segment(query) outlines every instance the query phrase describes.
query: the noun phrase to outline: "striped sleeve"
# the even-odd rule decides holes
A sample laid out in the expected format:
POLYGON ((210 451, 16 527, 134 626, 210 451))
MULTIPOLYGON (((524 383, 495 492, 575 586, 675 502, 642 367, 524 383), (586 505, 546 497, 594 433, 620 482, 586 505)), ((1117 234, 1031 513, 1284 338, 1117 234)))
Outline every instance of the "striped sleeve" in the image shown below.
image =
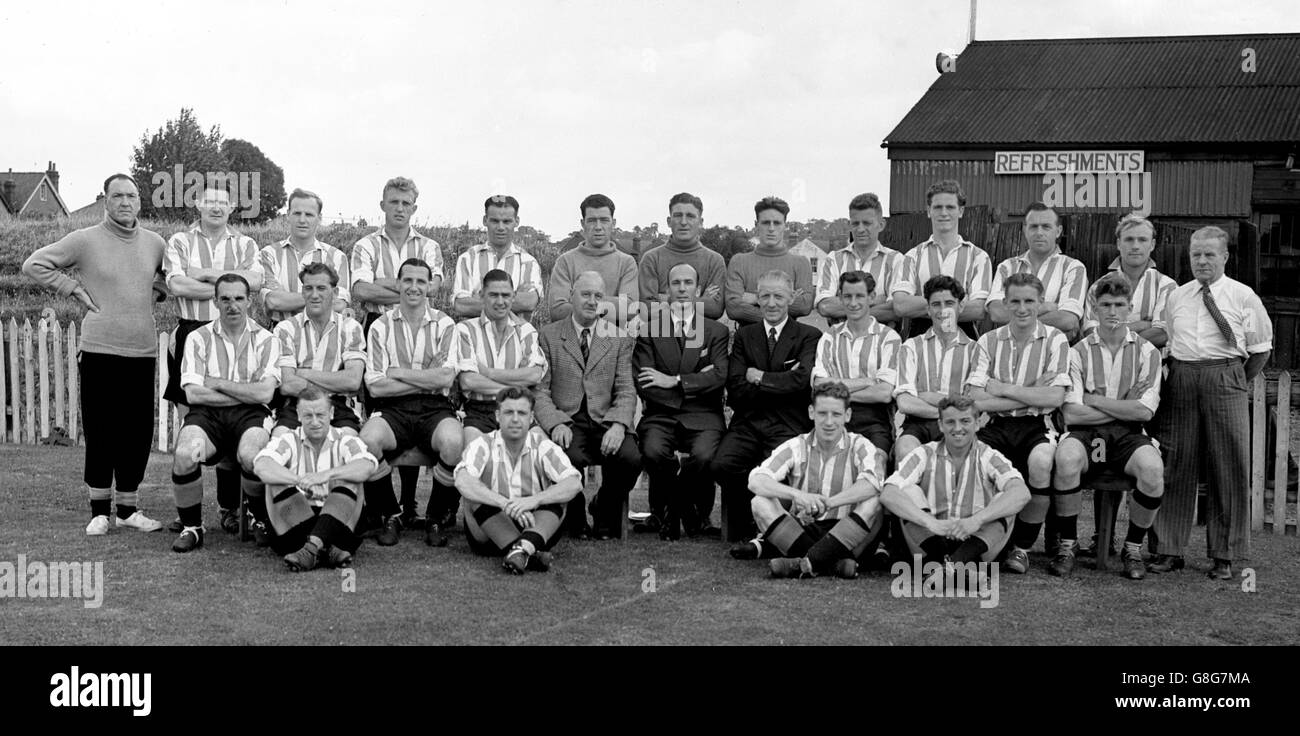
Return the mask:
MULTIPOLYGON (((1070 363, 1069 368, 1070 385, 1067 389, 1064 403, 1082 405, 1084 392, 1083 378, 1082 355, 1077 345, 1075 348, 1071 348, 1069 358, 1070 363)), ((1086 344, 1081 341, 1078 345, 1086 344)))
POLYGON ((918 364, 918 359, 916 353, 916 339, 911 339, 902 343, 898 353, 898 359, 897 380, 893 394, 895 397, 906 394, 916 397, 918 393, 916 385, 916 375, 918 364))
POLYGON ((886 329, 881 337, 879 366, 876 372, 876 381, 897 385, 899 379, 898 372, 898 359, 902 341, 897 332, 891 329, 886 329))
POLYGON ((254 459, 269 458, 282 467, 290 467, 293 460, 297 444, 296 432, 288 432, 274 438, 256 455, 254 459))
POLYGON ((1061 331, 1051 328, 1049 335, 1049 355, 1044 371, 1056 374, 1049 383, 1048 386, 1070 388, 1070 355, 1071 351, 1068 340, 1061 331))
POLYGON ((814 301, 814 307, 826 298, 835 296, 840 275, 840 268, 838 260, 834 254, 830 254, 822 263, 819 272, 819 282, 814 301))
POLYGON ((338 298, 346 302, 351 302, 351 295, 350 288, 352 283, 351 272, 347 256, 339 249, 328 246, 331 251, 332 266, 338 274, 338 298))
POLYGON ((967 387, 983 388, 988 385, 991 359, 991 350, 990 346, 992 337, 996 335, 996 331, 983 334, 976 342, 972 363, 966 383, 967 387))
POLYGON ((896 277, 893 286, 893 293, 904 293, 910 295, 917 295, 921 293, 920 285, 916 283, 918 272, 918 265, 913 254, 917 248, 914 248, 903 256, 902 268, 896 277))
POLYGON ((537 367, 548 368, 548 362, 540 347, 540 335, 536 328, 525 322, 521 330, 520 341, 523 358, 520 367, 524 368, 537 367))
POLYGON ((895 251, 889 256, 890 262, 887 268, 889 275, 888 283, 884 284, 877 284, 877 293, 885 296, 886 300, 891 300, 896 286, 905 274, 905 258, 902 253, 895 251))
POLYGON ((274 328, 274 338, 279 344, 279 355, 276 365, 280 368, 297 368, 296 352, 297 334, 297 321, 291 318, 280 321, 274 328))
POLYGON ((877 448, 863 436, 855 434, 849 434, 853 442, 852 449, 854 462, 857 472, 852 482, 867 480, 875 490, 879 491, 881 486, 876 475, 876 456, 877 448))
POLYGON ((834 339, 828 331, 820 336, 816 349, 816 356, 810 379, 810 385, 815 385, 819 380, 831 378, 826 366, 834 364, 834 339))
POLYGON ((211 333, 206 330, 199 330, 191 334, 186 341, 181 369, 180 384, 182 388, 191 385, 203 386, 207 364, 207 335, 211 333))
POLYGON ((367 346, 368 361, 365 376, 365 382, 368 387, 372 387, 374 383, 384 378, 389 366, 389 357, 387 353, 387 342, 389 326, 389 321, 385 318, 380 318, 373 323, 369 332, 367 346))
POLYGON ((258 256, 258 245, 250 236, 241 235, 238 242, 238 260, 237 269, 253 272, 265 277, 263 266, 258 256))
POLYGON ((471 326, 471 319, 456 324, 449 355, 447 365, 454 368, 459 372, 477 372, 479 368, 471 326))
POLYGON ((445 367, 449 366, 448 360, 454 341, 456 325, 450 317, 439 310, 437 314, 436 325, 439 341, 433 361, 433 367, 445 367))
POLYGON ((1142 368, 1139 372, 1139 381, 1145 384, 1149 384, 1147 388, 1138 399, 1139 403, 1150 410, 1154 416, 1158 409, 1160 401, 1160 393, 1163 376, 1161 353, 1155 346, 1143 339, 1140 343, 1142 350, 1140 357, 1142 363, 1142 368))
POLYGON ((543 439, 538 443, 537 450, 540 461, 542 472, 552 485, 560 482, 565 479, 573 477, 580 477, 579 471, 574 467, 564 451, 555 443, 549 439, 543 439))
POLYGON ((1084 305, 1088 284, 1086 269, 1082 263, 1075 259, 1070 259, 1070 263, 1063 274, 1060 292, 1057 303, 1058 309, 1072 314, 1081 320, 1084 314, 1084 305))
POLYGON ((544 286, 541 273, 541 267, 539 262, 530 254, 524 252, 521 268, 523 272, 520 282, 526 281, 532 285, 539 298, 538 304, 542 305, 544 296, 544 286))
POLYGON ((991 288, 992 268, 991 260, 986 251, 974 246, 975 252, 971 269, 969 282, 966 286, 968 294, 967 298, 971 300, 989 298, 991 288))
POLYGON ((1005 290, 1004 281, 1013 273, 1013 257, 999 263, 994 274, 987 297, 988 302, 1005 300, 1005 290))
POLYGON ((258 257, 263 269, 264 276, 263 287, 259 292, 263 299, 273 291, 285 291, 282 281, 277 254, 278 244, 272 244, 264 247, 259 251, 258 257))
POLYGON ((266 333, 260 344, 256 345, 258 365, 255 380, 259 382, 271 377, 278 386, 280 382, 279 361, 281 354, 279 341, 270 333, 266 333))
POLYGON ((1152 314, 1148 317, 1151 322, 1161 318, 1164 313, 1167 300, 1169 296, 1176 287, 1176 283, 1173 279, 1161 274, 1157 284, 1157 293, 1152 314))
POLYGON ((461 253, 457 260, 453 281, 452 299, 473 297, 473 290, 470 284, 470 266, 473 250, 471 249, 461 253))
POLYGON ((169 287, 174 277, 187 275, 189 241, 184 232, 179 232, 172 235, 168 242, 165 254, 165 279, 169 287))
POLYGON ((351 253, 352 285, 359 282, 372 283, 375 279, 374 262, 374 251, 371 236, 366 236, 356 242, 351 253))
POLYGON ((751 483, 757 476, 765 476, 779 482, 785 480, 790 473, 791 469, 801 462, 803 440, 801 436, 796 436, 778 446, 774 452, 765 461, 750 472, 749 479, 751 483))
POLYGON ((361 323, 352 318, 342 318, 342 331, 340 337, 340 365, 344 366, 350 361, 359 360, 364 363, 367 357, 366 353, 365 332, 361 323))
MULTIPOLYGON (((377 468, 379 463, 377 459, 368 449, 362 440, 357 435, 344 435, 340 442, 340 453, 344 463, 349 463, 358 460, 364 460, 377 468)), ((292 435, 292 433, 286 433, 283 437, 292 435)))
POLYGON ((981 463, 981 469, 987 480, 993 483, 1000 493, 1004 491, 1008 483, 1014 480, 1024 480, 1022 475, 1003 454, 990 447, 984 445, 980 459, 981 463))
POLYGON ((893 474, 886 479, 885 484, 901 488, 910 485, 920 485, 931 458, 930 445, 921 445, 908 454, 898 466, 893 474))
POLYGON ((484 471, 489 465, 491 453, 488 435, 481 435, 473 440, 463 451, 460 461, 454 470, 458 474, 462 469, 467 471, 476 479, 481 479, 484 471))
POLYGON ((432 272, 433 276, 445 281, 444 266, 441 247, 439 243, 429 238, 425 238, 422 249, 422 257, 429 265, 432 272))

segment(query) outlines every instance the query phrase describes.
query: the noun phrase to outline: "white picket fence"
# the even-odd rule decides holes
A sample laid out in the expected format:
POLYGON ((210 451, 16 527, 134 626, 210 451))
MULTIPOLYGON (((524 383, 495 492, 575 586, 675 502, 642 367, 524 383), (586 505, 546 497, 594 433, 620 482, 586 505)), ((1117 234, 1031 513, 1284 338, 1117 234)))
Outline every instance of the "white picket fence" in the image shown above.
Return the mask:
MULTIPOLYGON (((14 319, 0 325, 0 378, 7 374, 7 380, 0 380, 0 443, 39 444, 56 427, 62 427, 74 443, 80 443, 79 419, 77 345, 77 323, 71 322, 64 327, 54 319, 54 310, 47 310, 34 328, 29 319, 20 324, 14 319)), ((1287 512, 1288 451, 1292 429, 1290 420, 1292 376, 1286 371, 1279 375, 1276 406, 1266 404, 1266 384, 1262 374, 1253 384, 1251 484, 1253 530, 1297 533, 1296 516, 1287 512), (1273 468, 1266 468, 1266 438, 1269 424, 1275 428, 1275 448, 1273 468), (1270 470, 1273 481, 1271 499, 1266 499, 1270 470), (1266 515, 1266 505, 1281 512, 1266 515)), ((155 446, 161 453, 171 450, 180 426, 179 413, 162 397, 168 377, 166 361, 169 333, 158 334, 157 386, 155 400, 157 423, 155 446)))

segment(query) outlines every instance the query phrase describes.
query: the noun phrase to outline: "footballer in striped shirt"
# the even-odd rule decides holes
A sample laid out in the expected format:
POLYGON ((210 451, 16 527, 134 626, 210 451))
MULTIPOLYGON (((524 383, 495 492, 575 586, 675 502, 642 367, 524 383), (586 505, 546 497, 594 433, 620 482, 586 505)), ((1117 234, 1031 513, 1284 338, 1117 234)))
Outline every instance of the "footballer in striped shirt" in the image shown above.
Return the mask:
POLYGON ((975 360, 968 382, 969 393, 980 410, 991 413, 990 421, 980 432, 980 439, 1009 458, 1027 480, 1032 498, 1019 515, 1006 565, 1011 572, 1028 572, 1027 550, 1034 544, 1052 503, 1051 476, 1058 433, 1050 417, 1063 403, 1069 380, 1069 344, 1063 332, 1039 322, 1036 313, 1044 292, 1043 283, 1032 273, 1014 273, 1006 280, 1006 302, 1012 321, 978 338, 975 360))
POLYGON ((1057 244, 1062 230, 1058 214, 1053 209, 1036 201, 1025 212, 1023 228, 1027 249, 1025 253, 1007 259, 998 264, 987 303, 988 316, 997 325, 1006 324, 1011 318, 1005 302, 1005 284, 1008 277, 1015 273, 1031 273, 1037 276, 1044 285, 1045 291, 1039 311, 1039 320, 1044 324, 1057 328, 1069 336, 1077 334, 1084 313, 1088 280, 1085 266, 1079 261, 1061 252, 1057 244))
POLYGON ((850 391, 844 384, 831 382, 815 388, 809 414, 814 423, 814 431, 788 439, 749 474, 749 488, 754 494, 750 507, 761 537, 752 541, 753 555, 732 555, 739 558, 780 555, 770 562, 772 577, 811 577, 833 573, 842 578, 857 577, 858 560, 870 553, 883 527, 879 493, 881 478, 877 471, 876 450, 864 437, 846 430, 850 404, 850 391))
MULTIPOLYGON (((1132 287, 1126 276, 1112 272, 1098 281, 1091 295, 1099 322, 1096 330, 1073 346, 1071 357, 1071 384, 1063 410, 1069 428, 1056 450, 1054 488, 1055 498, 1079 497, 1081 478, 1093 478, 1104 470, 1133 478, 1136 486, 1129 499, 1129 526, 1121 556, 1126 577, 1141 580, 1147 571, 1139 548, 1155 519, 1163 495, 1164 467, 1158 443, 1145 432, 1144 424, 1152 419, 1159 406, 1162 371, 1160 350, 1129 328, 1132 287)), ((1060 574, 1070 573, 1077 534, 1077 498, 1076 513, 1057 529, 1061 539, 1057 558, 1049 569, 1060 574)), ((1110 545, 1110 539, 1098 541, 1110 545)))
MULTIPOLYGON (((1151 256, 1154 249, 1154 226, 1144 217, 1136 213, 1131 213, 1120 220, 1116 228, 1118 257, 1109 264, 1108 268, 1111 273, 1122 273, 1132 285, 1131 309, 1128 316, 1129 328, 1157 347, 1163 349, 1167 341, 1165 330, 1152 326, 1165 311, 1167 299, 1177 285, 1173 279, 1157 270, 1151 256)), ((1086 335, 1097 327, 1097 319, 1090 299, 1086 305, 1083 331, 1086 335)))
POLYGON ((952 396, 942 399, 938 408, 942 439, 919 446, 908 455, 885 482, 881 496, 884 507, 902 520, 903 535, 912 554, 922 556, 924 562, 950 561, 959 564, 994 561, 1009 542, 1013 519, 1031 497, 1022 477, 1005 456, 978 439, 977 430, 981 413, 970 397, 952 396))
POLYGON ((335 407, 329 395, 314 385, 309 385, 297 398, 299 426, 277 436, 256 456, 254 469, 267 486, 270 523, 276 533, 271 545, 293 571, 310 570, 322 561, 331 567, 349 567, 360 540, 355 533, 362 506, 361 485, 376 469, 378 462, 357 435, 333 426, 332 417, 335 407))
POLYGON ((462 321, 456 325, 449 361, 458 370, 458 381, 464 393, 464 441, 466 446, 481 434, 499 429, 496 420, 497 394, 506 387, 531 388, 544 376, 547 362, 539 346, 539 333, 532 325, 514 312, 512 306, 516 295, 511 276, 503 270, 492 269, 483 276, 481 291, 482 315, 462 321))
POLYGON ((940 275, 927 280, 924 289, 931 326, 926 332, 904 342, 900 350, 898 364, 898 382, 893 394, 903 421, 894 448, 894 456, 896 464, 922 444, 942 439, 938 419, 938 405, 945 397, 964 395, 970 371, 974 363, 976 341, 957 328, 957 315, 961 312, 966 293, 961 284, 950 276, 940 275))
POLYGON ((362 385, 366 364, 365 341, 361 324, 351 317, 334 312, 332 308, 338 289, 338 274, 326 263, 309 263, 300 271, 299 278, 305 301, 304 311, 277 324, 273 332, 280 343, 279 367, 281 379, 280 392, 284 401, 277 409, 273 437, 295 429, 300 425, 297 409, 298 396, 312 386, 328 392, 333 403, 332 425, 352 434, 360 433, 360 420, 349 404, 362 385))
POLYGON ((302 266, 311 262, 324 262, 331 266, 340 277, 339 295, 333 306, 336 312, 346 309, 351 296, 346 285, 350 283, 350 271, 346 255, 340 249, 316 239, 320 223, 323 203, 318 194, 297 188, 289 195, 287 217, 291 235, 282 241, 263 247, 258 255, 265 275, 261 296, 271 325, 303 310, 305 303, 298 278, 302 266))
POLYGON ((893 327, 896 318, 892 303, 893 283, 903 272, 905 258, 903 254, 880 243, 878 237, 884 228, 883 207, 878 197, 871 192, 857 195, 849 204, 849 244, 845 248, 832 251, 819 270, 819 282, 814 301, 817 311, 832 324, 846 318, 845 308, 837 296, 840 275, 852 271, 862 271, 871 275, 876 285, 870 311, 872 317, 893 327))
POLYGON ((358 301, 363 312, 363 326, 367 328, 383 313, 394 308, 401 300, 397 271, 400 264, 411 258, 418 258, 429 264, 434 274, 429 291, 431 305, 435 305, 444 278, 441 246, 434 240, 420 233, 411 226, 411 219, 417 210, 418 188, 411 179, 396 176, 385 183, 380 204, 384 217, 384 226, 357 241, 350 254, 351 293, 358 301))
POLYGON ((528 570, 544 571, 550 568, 550 550, 561 526, 567 504, 581 492, 581 475, 558 445, 542 433, 528 431, 533 424, 534 394, 526 388, 506 387, 497 394, 496 420, 499 429, 480 435, 468 445, 455 471, 455 484, 465 502, 465 524, 471 548, 478 554, 504 555, 503 566, 510 573, 521 574, 528 570))
POLYGON ((485 300, 481 291, 484 276, 491 270, 502 270, 509 274, 515 287, 515 296, 511 309, 527 322, 544 295, 541 266, 533 256, 513 242, 513 236, 519 224, 519 202, 511 195, 494 195, 485 201, 483 223, 488 235, 488 241, 470 247, 457 258, 452 290, 453 312, 459 318, 480 316, 485 306, 485 300))

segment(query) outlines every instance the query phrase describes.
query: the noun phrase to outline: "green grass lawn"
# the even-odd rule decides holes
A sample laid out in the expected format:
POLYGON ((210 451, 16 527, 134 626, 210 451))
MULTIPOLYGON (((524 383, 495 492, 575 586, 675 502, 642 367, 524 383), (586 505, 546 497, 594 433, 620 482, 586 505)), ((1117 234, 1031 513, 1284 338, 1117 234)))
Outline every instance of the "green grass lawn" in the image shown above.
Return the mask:
MULTIPOLYGON (((87 504, 81 482, 82 449, 0 446, 0 561, 104 561, 105 587, 102 608, 86 610, 79 600, 0 599, 0 643, 7 644, 709 644, 1295 644, 1300 642, 1300 539, 1260 533, 1253 540, 1257 593, 1242 593, 1240 582, 1215 583, 1202 576, 1208 561, 1191 558, 1193 569, 1133 583, 1082 561, 1072 580, 1048 577, 1040 553, 1029 576, 1000 576, 1000 605, 984 610, 975 599, 896 599, 890 595, 890 576, 879 574, 854 580, 775 581, 767 579, 765 563, 733 561, 720 541, 661 542, 654 536, 635 536, 624 543, 560 541, 553 572, 514 577, 503 572, 495 560, 472 555, 459 531, 446 549, 427 548, 419 532, 408 532, 397 547, 381 548, 368 541, 357 554, 354 592, 344 592, 341 571, 288 572, 278 557, 212 529, 202 550, 184 556, 170 552, 171 533, 112 532, 108 537, 86 538, 87 504), (654 574, 655 592, 642 592, 650 568, 654 574)), ((142 507, 160 521, 173 519, 168 456, 154 453, 142 492, 142 507)), ((215 486, 209 481, 205 510, 207 525, 215 526, 215 486)), ((1203 549, 1204 529, 1194 531, 1192 549, 1203 549)), ((1091 534, 1088 499, 1080 531, 1091 534)), ((637 491, 632 507, 644 508, 643 492, 637 491)))

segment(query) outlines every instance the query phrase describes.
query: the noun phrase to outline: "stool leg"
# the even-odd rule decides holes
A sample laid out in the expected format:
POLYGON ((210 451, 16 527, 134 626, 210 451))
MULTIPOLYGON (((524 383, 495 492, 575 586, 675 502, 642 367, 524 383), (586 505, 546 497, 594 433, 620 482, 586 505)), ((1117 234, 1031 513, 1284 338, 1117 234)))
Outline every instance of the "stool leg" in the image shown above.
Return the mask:
POLYGON ((247 497, 241 487, 238 511, 239 530, 238 533, 238 539, 242 542, 250 541, 251 537, 247 516, 249 511, 247 501, 247 497))
POLYGON ((1099 494, 1099 515, 1096 521, 1096 525, 1098 537, 1095 549, 1096 570, 1109 570, 1110 549, 1114 535, 1112 506, 1115 502, 1113 493, 1095 490, 1093 492, 1099 494))

